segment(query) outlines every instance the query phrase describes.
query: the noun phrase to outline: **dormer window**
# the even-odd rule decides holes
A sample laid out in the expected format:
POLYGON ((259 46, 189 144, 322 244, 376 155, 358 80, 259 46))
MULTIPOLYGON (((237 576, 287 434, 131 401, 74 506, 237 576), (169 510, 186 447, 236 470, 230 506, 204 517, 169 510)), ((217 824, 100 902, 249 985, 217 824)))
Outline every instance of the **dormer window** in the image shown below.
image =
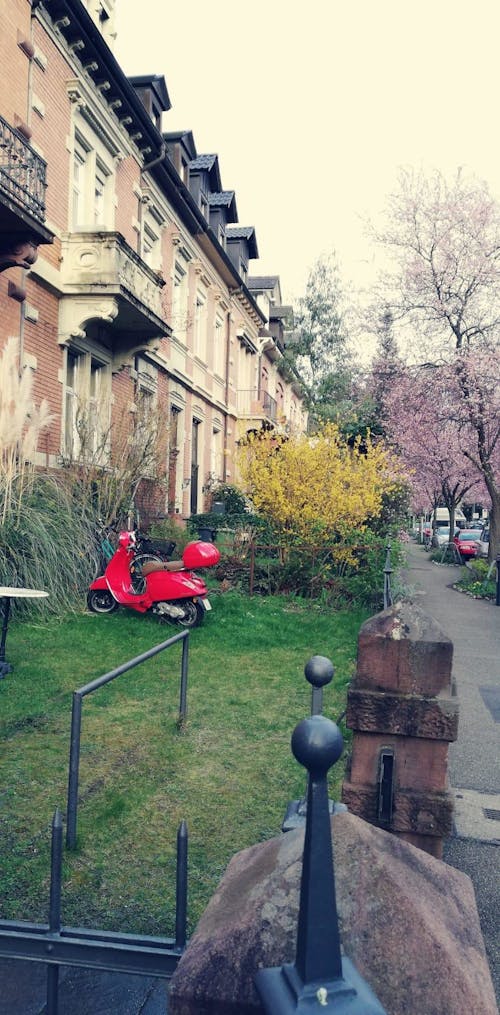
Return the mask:
POLYGON ((208 216, 208 203, 206 199, 203 195, 200 195, 200 208, 203 215, 206 219, 208 216))
POLYGON ((248 268, 245 262, 241 261, 240 262, 240 266, 239 273, 243 281, 246 282, 248 274, 248 268))

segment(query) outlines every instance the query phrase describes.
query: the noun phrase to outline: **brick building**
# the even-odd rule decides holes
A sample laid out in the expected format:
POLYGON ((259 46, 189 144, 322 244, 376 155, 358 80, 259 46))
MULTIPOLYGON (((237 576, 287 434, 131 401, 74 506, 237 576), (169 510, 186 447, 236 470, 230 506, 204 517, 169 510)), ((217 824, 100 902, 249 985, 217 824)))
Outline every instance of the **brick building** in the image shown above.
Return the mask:
POLYGON ((307 421, 298 379, 283 370, 284 335, 291 308, 282 308, 278 277, 252 279, 248 267, 258 256, 255 228, 238 223, 235 191, 223 189, 217 154, 198 154, 192 132, 165 132, 162 125, 171 105, 163 76, 126 77, 113 55, 115 0, 8 0, 1 41, 0 125, 0 349, 12 335, 18 343, 20 368, 33 371, 35 399, 47 398, 55 421, 38 450, 38 464, 58 468, 66 460, 92 454, 106 467, 125 451, 131 434, 140 441, 153 420, 157 455, 154 475, 145 468, 141 507, 150 516, 167 511, 185 517, 204 508, 204 494, 213 481, 234 482, 236 442, 245 430, 258 425, 303 430, 307 421))

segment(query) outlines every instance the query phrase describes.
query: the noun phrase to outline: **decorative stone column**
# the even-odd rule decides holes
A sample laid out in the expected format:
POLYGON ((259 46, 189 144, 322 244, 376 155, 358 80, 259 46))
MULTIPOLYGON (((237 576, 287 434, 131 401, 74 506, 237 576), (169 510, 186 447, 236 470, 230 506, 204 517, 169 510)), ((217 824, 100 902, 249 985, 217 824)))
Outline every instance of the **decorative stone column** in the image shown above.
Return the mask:
POLYGON ((413 604, 399 603, 365 622, 359 633, 357 670, 348 692, 346 725, 354 731, 351 755, 342 791, 342 799, 352 813, 401 837, 441 859, 443 839, 452 833, 453 804, 447 777, 448 745, 457 738, 458 702, 452 675, 453 644, 432 618, 413 604))

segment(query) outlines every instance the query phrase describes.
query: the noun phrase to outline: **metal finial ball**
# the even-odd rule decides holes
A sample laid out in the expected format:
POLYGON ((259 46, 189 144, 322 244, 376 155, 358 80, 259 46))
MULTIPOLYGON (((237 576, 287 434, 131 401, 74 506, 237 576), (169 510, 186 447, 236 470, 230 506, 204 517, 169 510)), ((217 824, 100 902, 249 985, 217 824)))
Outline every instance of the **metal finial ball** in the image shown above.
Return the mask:
POLYGON ((292 751, 298 762, 311 772, 327 772, 341 756, 344 745, 342 734, 336 724, 324 716, 320 715, 314 715, 301 721, 294 729, 291 742, 292 751))
POLYGON ((331 682, 334 674, 334 666, 329 658, 319 655, 315 655, 308 660, 304 670, 306 678, 312 686, 319 688, 331 682))

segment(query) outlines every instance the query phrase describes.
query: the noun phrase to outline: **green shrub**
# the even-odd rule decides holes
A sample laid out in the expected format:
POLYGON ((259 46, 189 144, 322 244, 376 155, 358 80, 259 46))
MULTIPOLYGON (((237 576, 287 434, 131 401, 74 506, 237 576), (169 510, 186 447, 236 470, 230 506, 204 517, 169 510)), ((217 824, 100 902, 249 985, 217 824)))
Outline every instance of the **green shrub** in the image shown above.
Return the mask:
MULTIPOLYGON (((383 608, 384 569, 387 553, 387 542, 369 531, 353 532, 344 540, 328 546, 316 547, 298 542, 291 546, 254 547, 252 592, 259 594, 285 593, 322 601, 329 606, 357 604, 377 609, 383 608), (350 549, 349 558, 339 559, 339 550, 343 551, 350 549)), ((215 572, 217 579, 229 581, 244 592, 250 590, 251 550, 248 546, 244 552, 235 553, 233 548, 223 556, 215 572)), ((403 557, 401 545, 395 541, 391 550, 392 586, 395 598, 398 587, 397 576, 403 557)))
POLYGON ((175 542, 176 548, 173 552, 174 557, 181 557, 184 549, 188 542, 192 541, 192 533, 182 524, 175 521, 173 517, 155 520, 148 528, 147 535, 153 539, 169 540, 175 542))
POLYGON ((20 491, 13 485, 11 507, 0 527, 0 572, 2 584, 49 591, 49 598, 45 600, 25 600, 16 602, 16 613, 30 614, 42 611, 57 614, 83 606, 88 585, 97 573, 99 561, 95 535, 96 527, 94 516, 75 497, 71 487, 66 486, 63 478, 36 474, 30 489, 20 491))
POLYGON ((224 504, 225 513, 229 515, 234 515, 245 514, 247 507, 247 499, 242 491, 237 487, 231 484, 221 483, 211 489, 211 501, 212 505, 216 502, 224 504))
POLYGON ((464 569, 464 573, 456 587, 465 592, 477 598, 496 599, 496 574, 494 568, 490 573, 490 566, 486 560, 480 559, 476 559, 469 562, 468 566, 464 569))

